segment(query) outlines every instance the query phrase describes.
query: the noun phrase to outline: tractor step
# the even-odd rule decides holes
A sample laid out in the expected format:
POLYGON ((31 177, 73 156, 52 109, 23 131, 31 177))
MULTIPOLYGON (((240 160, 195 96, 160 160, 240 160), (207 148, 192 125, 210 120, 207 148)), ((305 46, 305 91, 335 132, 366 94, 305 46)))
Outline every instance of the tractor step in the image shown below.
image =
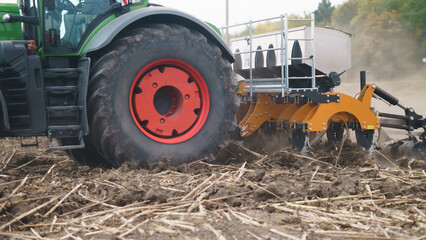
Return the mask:
POLYGON ((48 130, 55 130, 53 131, 62 130, 80 130, 81 128, 81 126, 79 125, 70 125, 66 126, 48 126, 48 130))
POLYGON ((38 147, 39 145, 38 138, 39 137, 35 136, 35 141, 30 143, 24 142, 23 137, 20 137, 20 143, 22 148, 25 147, 38 147))
POLYGON ((81 132, 82 132, 81 127, 80 125, 70 125, 66 126, 48 126, 48 134, 49 138, 66 138, 79 137, 81 132))
POLYGON ((84 108, 81 106, 50 106, 45 108, 48 110, 46 111, 51 112, 59 112, 74 111, 81 110, 84 108))
POLYGON ((85 147, 85 144, 83 138, 84 133, 80 125, 69 125, 67 126, 48 126, 48 135, 50 143, 49 146, 49 150, 65 150, 80 149, 85 147), (62 145, 54 146, 53 143, 53 139, 59 139, 57 140, 64 139, 65 138, 74 138, 78 139, 79 144, 75 145, 62 145))
POLYGON ((88 124, 86 112, 86 96, 90 64, 90 58, 82 58, 79 63, 77 68, 48 68, 44 70, 44 77, 46 81, 44 88, 44 92, 46 100, 47 126, 47 134, 50 141, 49 150, 65 150, 80 149, 85 147, 83 136, 88 134, 88 124), (73 140, 71 141, 61 141, 61 139, 73 140), (57 139, 57 145, 53 139, 57 139), (72 142, 68 145, 64 143, 72 142))
POLYGON ((45 92, 50 93, 59 94, 68 93, 72 93, 77 91, 78 90, 77 86, 48 86, 50 87, 45 87, 45 92))
POLYGON ((44 71, 48 72, 63 73, 76 72, 80 72, 78 68, 48 68, 44 71))
POLYGON ((79 68, 47 68, 44 72, 44 77, 47 78, 56 79, 54 78, 69 79, 75 79, 79 77, 80 72, 79 68))

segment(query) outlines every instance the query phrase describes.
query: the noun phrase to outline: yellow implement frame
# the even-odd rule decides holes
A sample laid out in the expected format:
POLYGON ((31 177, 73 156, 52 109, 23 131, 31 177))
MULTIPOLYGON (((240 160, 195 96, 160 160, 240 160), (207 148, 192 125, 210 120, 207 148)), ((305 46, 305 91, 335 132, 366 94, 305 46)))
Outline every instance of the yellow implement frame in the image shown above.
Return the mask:
MULTIPOLYGON (((289 127, 293 127, 297 124, 303 125, 302 130, 308 132, 318 132, 327 130, 329 121, 349 123, 358 123, 362 130, 372 130, 380 128, 380 122, 376 114, 371 107, 371 102, 376 86, 375 84, 366 84, 357 99, 346 94, 338 93, 324 93, 331 96, 335 95, 340 99, 336 102, 320 103, 309 102, 307 103, 296 102, 292 103, 288 102, 281 103, 277 103, 273 100, 274 94, 262 93, 256 95, 257 101, 251 104, 248 111, 243 120, 239 124, 241 137, 246 137, 254 133, 264 122, 273 122, 279 125, 285 125, 289 127)), ((300 94, 291 96, 302 96, 300 94)))

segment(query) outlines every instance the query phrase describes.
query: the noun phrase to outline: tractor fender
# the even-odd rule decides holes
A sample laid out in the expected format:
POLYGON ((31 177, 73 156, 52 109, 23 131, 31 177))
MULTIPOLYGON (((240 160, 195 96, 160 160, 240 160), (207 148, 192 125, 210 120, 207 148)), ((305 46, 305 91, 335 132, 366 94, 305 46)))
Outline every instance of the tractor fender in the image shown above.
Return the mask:
POLYGON ((214 30, 207 24, 195 17, 183 12, 174 9, 163 7, 146 7, 148 8, 143 8, 129 12, 118 17, 101 29, 94 37, 91 41, 86 51, 88 53, 99 50, 107 46, 118 34, 124 30, 141 24, 152 23, 172 23, 182 25, 191 29, 198 31, 220 48, 224 57, 232 64, 235 60, 231 51, 216 31, 214 30))

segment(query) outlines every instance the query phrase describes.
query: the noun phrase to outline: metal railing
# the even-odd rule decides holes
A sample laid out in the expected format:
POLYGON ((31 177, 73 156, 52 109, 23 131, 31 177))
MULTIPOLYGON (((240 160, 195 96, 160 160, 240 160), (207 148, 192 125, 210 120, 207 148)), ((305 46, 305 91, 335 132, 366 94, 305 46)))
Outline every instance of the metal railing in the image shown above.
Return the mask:
MULTIPOLYGON (((248 27, 248 36, 241 37, 239 41, 247 41, 249 50, 238 52, 238 54, 249 54, 249 65, 248 69, 249 73, 249 78, 245 80, 247 84, 245 91, 251 95, 252 97, 254 93, 281 93, 282 97, 292 92, 302 90, 297 88, 294 89, 290 88, 290 80, 300 80, 311 79, 310 88, 303 88, 304 91, 316 91, 316 77, 324 77, 322 76, 316 76, 315 65, 315 17, 313 13, 309 19, 289 19, 288 15, 286 14, 276 17, 242 23, 229 26, 225 26, 221 28, 222 34, 229 34, 229 30, 239 27, 248 27), (279 51, 280 63, 279 65, 281 77, 267 78, 253 78, 253 54, 271 51, 279 51), (290 76, 289 73, 289 60, 311 61, 311 76, 300 77, 290 76), (292 21, 299 21, 310 22, 310 37, 296 38, 289 38, 289 31, 288 24, 292 21), (307 57, 292 57, 289 54, 289 41, 293 41, 293 45, 296 40, 299 41, 311 42, 311 56, 307 57), (260 35, 253 35, 253 28, 254 24, 263 23, 275 20, 280 20, 280 29, 278 33, 268 33, 260 35), (280 36, 280 46, 271 48, 259 49, 254 50, 253 45, 254 39, 259 39, 273 36, 280 36)), ((229 35, 225 35, 226 39, 229 40, 229 35)), ((306 46, 306 43, 302 45, 306 46)))

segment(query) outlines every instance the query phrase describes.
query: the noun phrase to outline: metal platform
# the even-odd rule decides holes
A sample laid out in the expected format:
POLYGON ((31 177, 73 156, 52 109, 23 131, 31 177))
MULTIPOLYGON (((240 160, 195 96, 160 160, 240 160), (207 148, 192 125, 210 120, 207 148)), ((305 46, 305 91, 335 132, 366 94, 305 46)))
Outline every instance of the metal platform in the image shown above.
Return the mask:
POLYGON ((332 70, 341 73, 350 68, 350 35, 339 30, 328 28, 316 28, 314 14, 308 19, 291 19, 286 15, 223 27, 222 32, 230 47, 235 53, 236 61, 233 66, 234 72, 240 75, 246 84, 243 91, 251 96, 256 93, 274 93, 283 96, 296 92, 311 91, 318 92, 321 81, 330 79, 328 75, 332 70), (262 34, 253 35, 253 30, 256 25, 273 21, 280 21, 280 30, 262 34), (247 28, 247 35, 230 39, 228 32, 235 32, 239 28, 247 28), (308 26, 293 28, 288 29, 288 24, 293 21, 299 21, 306 22, 308 26), (318 67, 317 60, 316 47, 323 56, 318 67), (318 29, 320 33, 320 46, 318 46, 316 33, 318 29))

